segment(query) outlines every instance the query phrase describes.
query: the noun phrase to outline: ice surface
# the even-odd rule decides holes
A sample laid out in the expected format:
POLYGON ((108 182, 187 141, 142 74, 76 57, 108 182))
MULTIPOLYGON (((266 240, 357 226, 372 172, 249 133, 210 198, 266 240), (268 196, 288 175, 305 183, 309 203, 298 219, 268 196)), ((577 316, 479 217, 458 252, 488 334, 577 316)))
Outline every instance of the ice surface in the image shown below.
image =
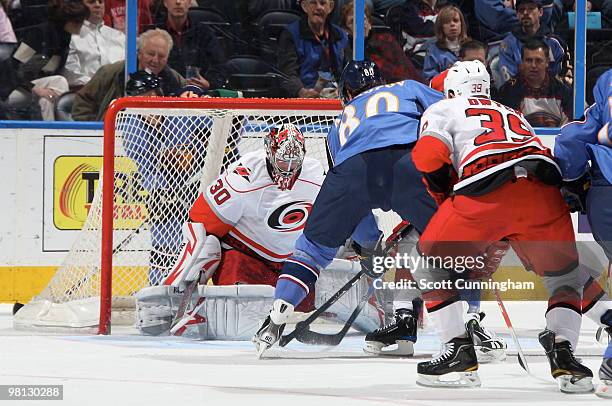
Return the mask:
MULTIPOLYGON (((505 363, 481 365, 479 372, 484 386, 476 389, 430 389, 415 385, 416 363, 426 359, 439 348, 437 340, 430 332, 422 333, 416 346, 417 357, 398 359, 368 356, 361 351, 363 336, 353 332, 336 348, 308 346, 293 342, 283 349, 274 348, 266 353, 266 359, 257 360, 251 342, 199 342, 175 337, 151 338, 116 329, 111 336, 34 335, 13 331, 10 305, 0 305, 0 384, 64 384, 64 401, 57 404, 118 406, 127 405, 162 405, 175 406, 198 405, 248 406, 271 405, 443 405, 448 406, 471 405, 586 405, 607 403, 593 394, 566 395, 559 392, 549 373, 548 364, 534 336, 543 323, 542 305, 520 309, 520 304, 508 305, 512 317, 525 326, 533 326, 533 332, 521 329, 521 344, 530 355, 527 360, 536 378, 525 375, 512 355, 505 363)), ((583 357, 584 363, 596 373, 601 361, 602 346, 594 342, 594 325, 585 322, 580 344, 590 355, 583 357)), ((507 339, 510 347, 514 346, 504 328, 494 303, 486 303, 487 325, 507 339)), ((54 404, 47 401, 28 401, 23 404, 54 404)), ((334 326, 320 326, 328 329, 334 326)))

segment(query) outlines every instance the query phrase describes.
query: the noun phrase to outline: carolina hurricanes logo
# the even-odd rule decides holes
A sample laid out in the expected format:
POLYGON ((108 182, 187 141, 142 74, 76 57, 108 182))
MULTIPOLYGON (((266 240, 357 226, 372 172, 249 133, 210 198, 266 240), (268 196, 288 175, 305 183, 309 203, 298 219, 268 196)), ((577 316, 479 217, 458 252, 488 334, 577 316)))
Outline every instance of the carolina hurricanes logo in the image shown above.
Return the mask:
POLYGON ((282 232, 291 232, 298 231, 304 228, 308 217, 312 208, 312 204, 310 202, 302 201, 286 203, 274 210, 268 218, 267 223, 270 228, 282 232))
POLYGON ((250 169, 242 166, 239 166, 235 168, 234 173, 244 178, 249 182, 250 182, 249 176, 251 173, 250 169))

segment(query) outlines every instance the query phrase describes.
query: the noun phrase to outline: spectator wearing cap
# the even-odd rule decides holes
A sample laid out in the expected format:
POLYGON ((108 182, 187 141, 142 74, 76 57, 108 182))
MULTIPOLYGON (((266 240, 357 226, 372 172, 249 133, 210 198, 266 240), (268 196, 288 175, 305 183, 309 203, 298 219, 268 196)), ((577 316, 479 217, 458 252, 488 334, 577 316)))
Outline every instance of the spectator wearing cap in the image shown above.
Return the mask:
POLYGON ((72 34, 69 51, 63 74, 66 78, 71 88, 79 88, 86 84, 101 66, 117 62, 125 58, 125 36, 122 32, 105 25, 103 19, 105 10, 104 0, 84 0, 84 4, 89 10, 89 16, 85 21, 79 34, 72 34))
POLYGON ((22 69, 24 76, 22 80, 18 80, 17 77, 4 77, 0 79, 5 83, 10 82, 11 86, 3 86, 4 89, 11 89, 8 98, 9 102, 19 94, 13 91, 18 87, 30 90, 35 97, 43 120, 54 120, 54 104, 58 96, 69 90, 68 82, 60 73, 67 59, 71 35, 79 33, 84 21, 89 16, 89 11, 80 0, 50 0, 49 5, 49 21, 32 27, 25 31, 17 48, 12 56, 15 63, 15 70, 22 69), (36 62, 42 59, 47 61, 40 70, 36 66, 36 62))
MULTIPOLYGON (((125 88, 124 79, 125 61, 120 61, 100 68, 86 85, 76 93, 75 100, 72 111, 72 116, 75 121, 102 121, 107 108, 111 101, 124 95, 125 88)), ((138 52, 138 69, 147 71, 159 77, 161 81, 161 87, 164 95, 173 95, 181 87, 186 85, 185 79, 177 72, 167 66, 168 56, 173 45, 172 39, 166 31, 159 29, 143 32, 138 38, 137 44, 138 52)))
MULTIPOLYGON (((514 0, 474 0, 473 3, 463 2, 461 7, 469 27, 469 32, 472 37, 486 43, 502 40, 506 35, 514 29, 519 26, 519 20, 514 8, 514 0)), ((540 19, 540 24, 545 25, 550 28, 553 28, 555 6, 553 0, 542 0, 543 15, 540 19)))
MULTIPOLYGON (((394 36, 390 33, 385 32, 377 33, 372 32, 371 27, 371 15, 370 8, 366 6, 365 11, 364 33, 365 37, 365 57, 373 60, 380 70, 386 82, 391 83, 407 79, 416 80, 422 82, 423 79, 410 60, 405 54, 394 36)), ((348 45, 345 49, 345 60, 351 60, 353 51, 352 44, 352 35, 354 27, 353 20, 353 2, 348 2, 343 6, 340 17, 340 25, 346 30, 349 37, 349 41, 348 45)))
POLYGON ((561 75, 565 75, 569 67, 569 52, 565 43, 559 38, 553 34, 547 26, 541 25, 540 20, 543 14, 543 8, 540 0, 518 0, 516 4, 516 13, 519 19, 520 26, 515 29, 505 37, 500 46, 499 55, 499 72, 504 82, 518 75, 519 64, 521 63, 521 51, 523 44, 529 40, 534 39, 544 41, 548 46, 550 50, 549 61, 550 61, 549 72, 552 76, 561 75))
POLYGON ((301 6, 306 16, 288 25, 279 37, 278 58, 279 69, 288 77, 282 82, 281 86, 289 97, 315 98, 321 96, 325 82, 337 81, 344 66, 344 49, 348 43, 347 34, 338 26, 330 22, 330 15, 334 7, 334 0, 301 0, 301 6))
POLYGON ((155 27, 166 30, 172 37, 174 44, 168 59, 168 65, 188 79, 188 83, 196 85, 204 89, 222 87, 225 83, 225 79, 222 73, 213 67, 224 63, 224 53, 219 42, 209 27, 202 22, 192 21, 187 12, 192 0, 164 0, 163 3, 167 12, 155 23, 155 27), (194 72, 187 75, 187 66, 194 72))
POLYGON ((548 69, 550 51, 547 44, 540 40, 529 40, 522 48, 522 61, 519 67, 519 73, 516 78, 512 78, 501 87, 498 100, 508 106, 521 111, 532 126, 541 127, 559 127, 569 122, 573 116, 572 104, 573 100, 571 88, 559 79, 549 74, 548 69))
POLYGON ((436 19, 435 26, 435 33, 436 37, 435 41, 429 42, 426 56, 424 61, 423 70, 423 76, 428 80, 450 67, 457 61, 461 45, 470 39, 467 35, 467 29, 464 17, 460 9, 454 6, 450 5, 441 9, 436 19))

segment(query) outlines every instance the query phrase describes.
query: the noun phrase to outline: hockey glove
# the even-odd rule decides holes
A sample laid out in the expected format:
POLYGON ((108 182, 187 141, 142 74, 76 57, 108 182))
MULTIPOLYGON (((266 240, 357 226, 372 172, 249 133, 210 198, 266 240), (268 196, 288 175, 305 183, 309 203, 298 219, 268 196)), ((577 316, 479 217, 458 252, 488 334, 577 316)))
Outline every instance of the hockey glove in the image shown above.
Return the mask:
POLYGON ((385 254, 382 248, 382 240, 383 236, 382 233, 374 249, 369 249, 361 246, 353 240, 353 248, 359 257, 361 268, 367 276, 377 279, 383 276, 387 269, 382 264, 385 254))
POLYGON ((586 199, 588 191, 591 185, 591 180, 588 172, 576 180, 562 183, 561 192, 564 199, 569 207, 570 212, 578 212, 582 214, 586 214, 586 199))
POLYGON ((423 181, 425 184, 428 192, 436 202, 439 207, 450 195, 457 180, 457 174, 453 167, 449 164, 445 164, 437 170, 432 172, 423 173, 423 181))
POLYGON ((503 240, 491 244, 485 251, 483 255, 483 265, 481 268, 477 268, 470 270, 469 277, 471 279, 488 279, 499 267, 503 258, 510 248, 510 244, 507 240, 503 240))

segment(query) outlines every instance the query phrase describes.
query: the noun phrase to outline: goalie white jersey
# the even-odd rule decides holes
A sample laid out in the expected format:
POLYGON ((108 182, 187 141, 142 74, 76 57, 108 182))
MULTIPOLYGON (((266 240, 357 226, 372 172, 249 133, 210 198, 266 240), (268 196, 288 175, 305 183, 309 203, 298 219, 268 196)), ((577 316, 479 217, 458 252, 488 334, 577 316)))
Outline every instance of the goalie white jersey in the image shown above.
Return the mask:
POLYGON ((443 142, 450 152, 452 164, 457 172, 459 180, 454 187, 455 191, 524 160, 543 160, 553 165, 558 169, 549 149, 544 146, 522 114, 518 111, 486 98, 458 97, 440 101, 428 108, 421 118, 420 137, 432 136, 443 142))
POLYGON ((324 177, 324 172, 320 163, 315 159, 305 157, 299 177, 291 189, 281 191, 270 177, 267 169, 265 152, 261 150, 246 154, 237 162, 228 167, 227 171, 208 186, 204 194, 194 204, 191 214, 192 219, 203 223, 208 233, 222 237, 227 234, 245 245, 257 254, 270 261, 281 262, 293 252, 295 242, 303 230, 324 177))

